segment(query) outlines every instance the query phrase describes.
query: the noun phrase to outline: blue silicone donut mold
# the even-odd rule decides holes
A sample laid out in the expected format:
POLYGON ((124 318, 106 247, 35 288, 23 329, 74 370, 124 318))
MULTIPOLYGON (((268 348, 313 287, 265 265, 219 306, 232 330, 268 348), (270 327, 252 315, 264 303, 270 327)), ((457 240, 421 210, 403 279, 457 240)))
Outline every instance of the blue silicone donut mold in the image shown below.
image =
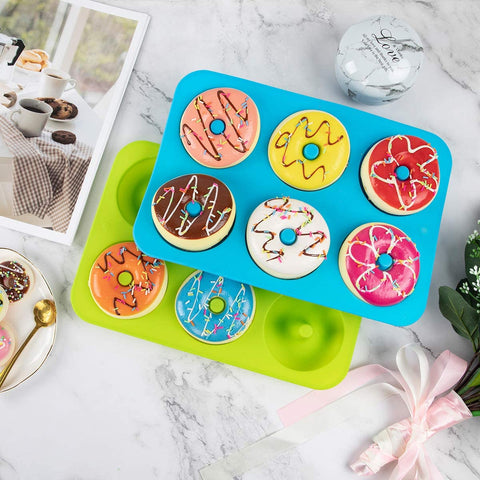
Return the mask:
POLYGON ((158 157, 134 226, 134 238, 140 249, 149 255, 228 277, 232 279, 303 300, 395 325, 408 325, 419 319, 426 307, 440 224, 451 168, 451 155, 444 141, 433 133, 393 121, 352 108, 278 89, 243 79, 208 71, 198 71, 185 76, 177 86, 158 157), (331 237, 331 244, 327 259, 314 272, 300 279, 286 280, 273 277, 262 271, 250 258, 245 242, 245 229, 251 212, 262 202, 270 198, 286 196, 305 201, 318 209, 327 222, 331 237), (401 229, 415 242, 420 254, 421 268, 416 290, 400 304, 388 307, 375 307, 364 302, 351 293, 342 280, 338 268, 338 253, 346 236, 357 227, 368 222, 390 223, 401 229), (295 189, 282 182, 270 167, 267 150, 269 140, 277 125, 292 113, 309 109, 323 110, 337 117, 346 128, 351 142, 350 162, 343 174, 333 185, 321 190, 308 192, 295 189), (226 184, 234 195, 237 209, 235 224, 225 240, 209 250, 197 252, 184 251, 169 244, 158 234, 151 217, 151 203, 157 188, 171 178, 191 173, 202 173, 214 176, 226 184), (184 148, 179 135, 179 123, 186 106, 195 96, 208 89, 224 87, 236 88, 248 94, 258 106, 261 122, 261 131, 256 147, 246 160, 235 166, 224 169, 213 169, 201 166, 191 158, 184 148), (436 197, 428 207, 414 215, 394 216, 381 211, 371 204, 363 192, 359 175, 361 162, 371 146, 383 138, 397 134, 411 135, 423 138, 437 150, 440 167, 440 185, 436 197))

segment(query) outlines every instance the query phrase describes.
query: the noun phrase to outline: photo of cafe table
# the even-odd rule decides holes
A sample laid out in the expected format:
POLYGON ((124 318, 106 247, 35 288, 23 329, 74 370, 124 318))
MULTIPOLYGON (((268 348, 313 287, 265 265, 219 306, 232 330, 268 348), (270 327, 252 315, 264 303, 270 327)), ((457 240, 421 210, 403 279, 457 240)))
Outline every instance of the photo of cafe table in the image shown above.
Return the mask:
POLYGON ((66 244, 72 243, 93 180, 148 24, 148 15, 86 1, 46 0, 0 0, 0 225, 66 244))

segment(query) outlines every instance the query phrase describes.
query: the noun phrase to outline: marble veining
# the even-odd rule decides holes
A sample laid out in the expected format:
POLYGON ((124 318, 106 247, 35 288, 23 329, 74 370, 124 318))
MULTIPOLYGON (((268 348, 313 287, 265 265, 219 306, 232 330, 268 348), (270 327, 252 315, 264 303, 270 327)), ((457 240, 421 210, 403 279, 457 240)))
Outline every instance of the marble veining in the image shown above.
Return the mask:
MULTIPOLYGON (((231 368, 216 362, 209 362, 197 377, 189 371, 183 371, 181 366, 175 367, 170 361, 159 366, 155 370, 156 380, 160 388, 159 395, 171 425, 170 435, 177 448, 178 478, 194 478, 198 470, 216 459, 237 449, 239 445, 247 445, 264 436, 276 429, 266 409, 257 403, 254 396, 247 395, 247 402, 236 393, 242 388, 240 380, 232 373, 231 368), (214 388, 205 388, 209 385, 214 388)), ((268 478, 282 478, 272 471, 274 476, 268 478)), ((186 364, 195 363, 194 359, 186 364)))
MULTIPOLYGON (((152 19, 93 186, 74 244, 71 248, 0 228, 0 246, 13 248, 24 254, 42 270, 54 290, 59 312, 57 341, 51 356, 39 372, 21 386, 0 396, 3 435, 0 444, 0 479, 9 480, 32 478, 53 480, 126 479, 198 480, 199 468, 280 428, 276 409, 306 393, 308 389, 86 324, 75 316, 69 302, 70 288, 115 153, 128 142, 142 139, 160 143, 176 84, 185 74, 198 69, 212 69, 357 108, 437 133, 446 141, 452 152, 454 164, 441 228, 428 306, 422 318, 410 327, 398 328, 364 319, 362 324, 352 364, 378 363, 394 368, 394 353, 403 344, 413 342, 422 345, 434 359, 446 348, 467 359, 472 355, 469 345, 454 333, 437 309, 439 285, 455 285, 463 274, 463 249, 466 236, 473 230, 480 215, 480 29, 480 4, 474 0, 453 1, 377 0, 284 0, 280 1, 230 0, 107 0, 107 4, 147 12, 152 19), (338 41, 349 26, 378 13, 401 17, 420 34, 426 55, 414 86, 399 100, 379 107, 356 104, 343 94, 335 79, 334 64, 338 41)), ((243 480, 327 478, 345 480, 356 478, 346 466, 370 441, 371 436, 406 413, 399 402, 381 406, 367 405, 364 415, 322 433, 307 443, 242 476, 243 480)), ((471 480, 480 478, 479 419, 473 419, 434 436, 427 444, 428 452, 447 480, 471 480)), ((391 469, 372 478, 386 480, 391 469)))

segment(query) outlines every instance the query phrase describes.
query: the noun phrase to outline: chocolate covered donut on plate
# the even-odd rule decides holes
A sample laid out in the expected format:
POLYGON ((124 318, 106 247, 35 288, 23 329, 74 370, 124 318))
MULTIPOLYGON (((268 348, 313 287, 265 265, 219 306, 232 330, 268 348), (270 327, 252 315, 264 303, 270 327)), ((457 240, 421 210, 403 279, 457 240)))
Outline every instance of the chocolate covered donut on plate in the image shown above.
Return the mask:
POLYGON ((28 292, 33 281, 33 273, 31 273, 27 267, 15 261, 5 261, 0 263, 0 285, 7 295, 10 302, 16 302, 22 299, 28 292))

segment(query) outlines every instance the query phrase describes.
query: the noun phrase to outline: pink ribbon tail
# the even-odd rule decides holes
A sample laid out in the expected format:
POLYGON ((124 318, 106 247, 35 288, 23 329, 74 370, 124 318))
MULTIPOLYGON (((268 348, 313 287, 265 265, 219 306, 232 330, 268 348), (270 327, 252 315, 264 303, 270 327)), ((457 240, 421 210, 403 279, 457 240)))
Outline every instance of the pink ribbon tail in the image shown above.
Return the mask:
POLYGON ((378 473, 383 466, 397 459, 396 457, 383 452, 378 445, 374 443, 369 447, 359 456, 358 460, 350 465, 351 469, 360 476, 369 476, 378 473))

